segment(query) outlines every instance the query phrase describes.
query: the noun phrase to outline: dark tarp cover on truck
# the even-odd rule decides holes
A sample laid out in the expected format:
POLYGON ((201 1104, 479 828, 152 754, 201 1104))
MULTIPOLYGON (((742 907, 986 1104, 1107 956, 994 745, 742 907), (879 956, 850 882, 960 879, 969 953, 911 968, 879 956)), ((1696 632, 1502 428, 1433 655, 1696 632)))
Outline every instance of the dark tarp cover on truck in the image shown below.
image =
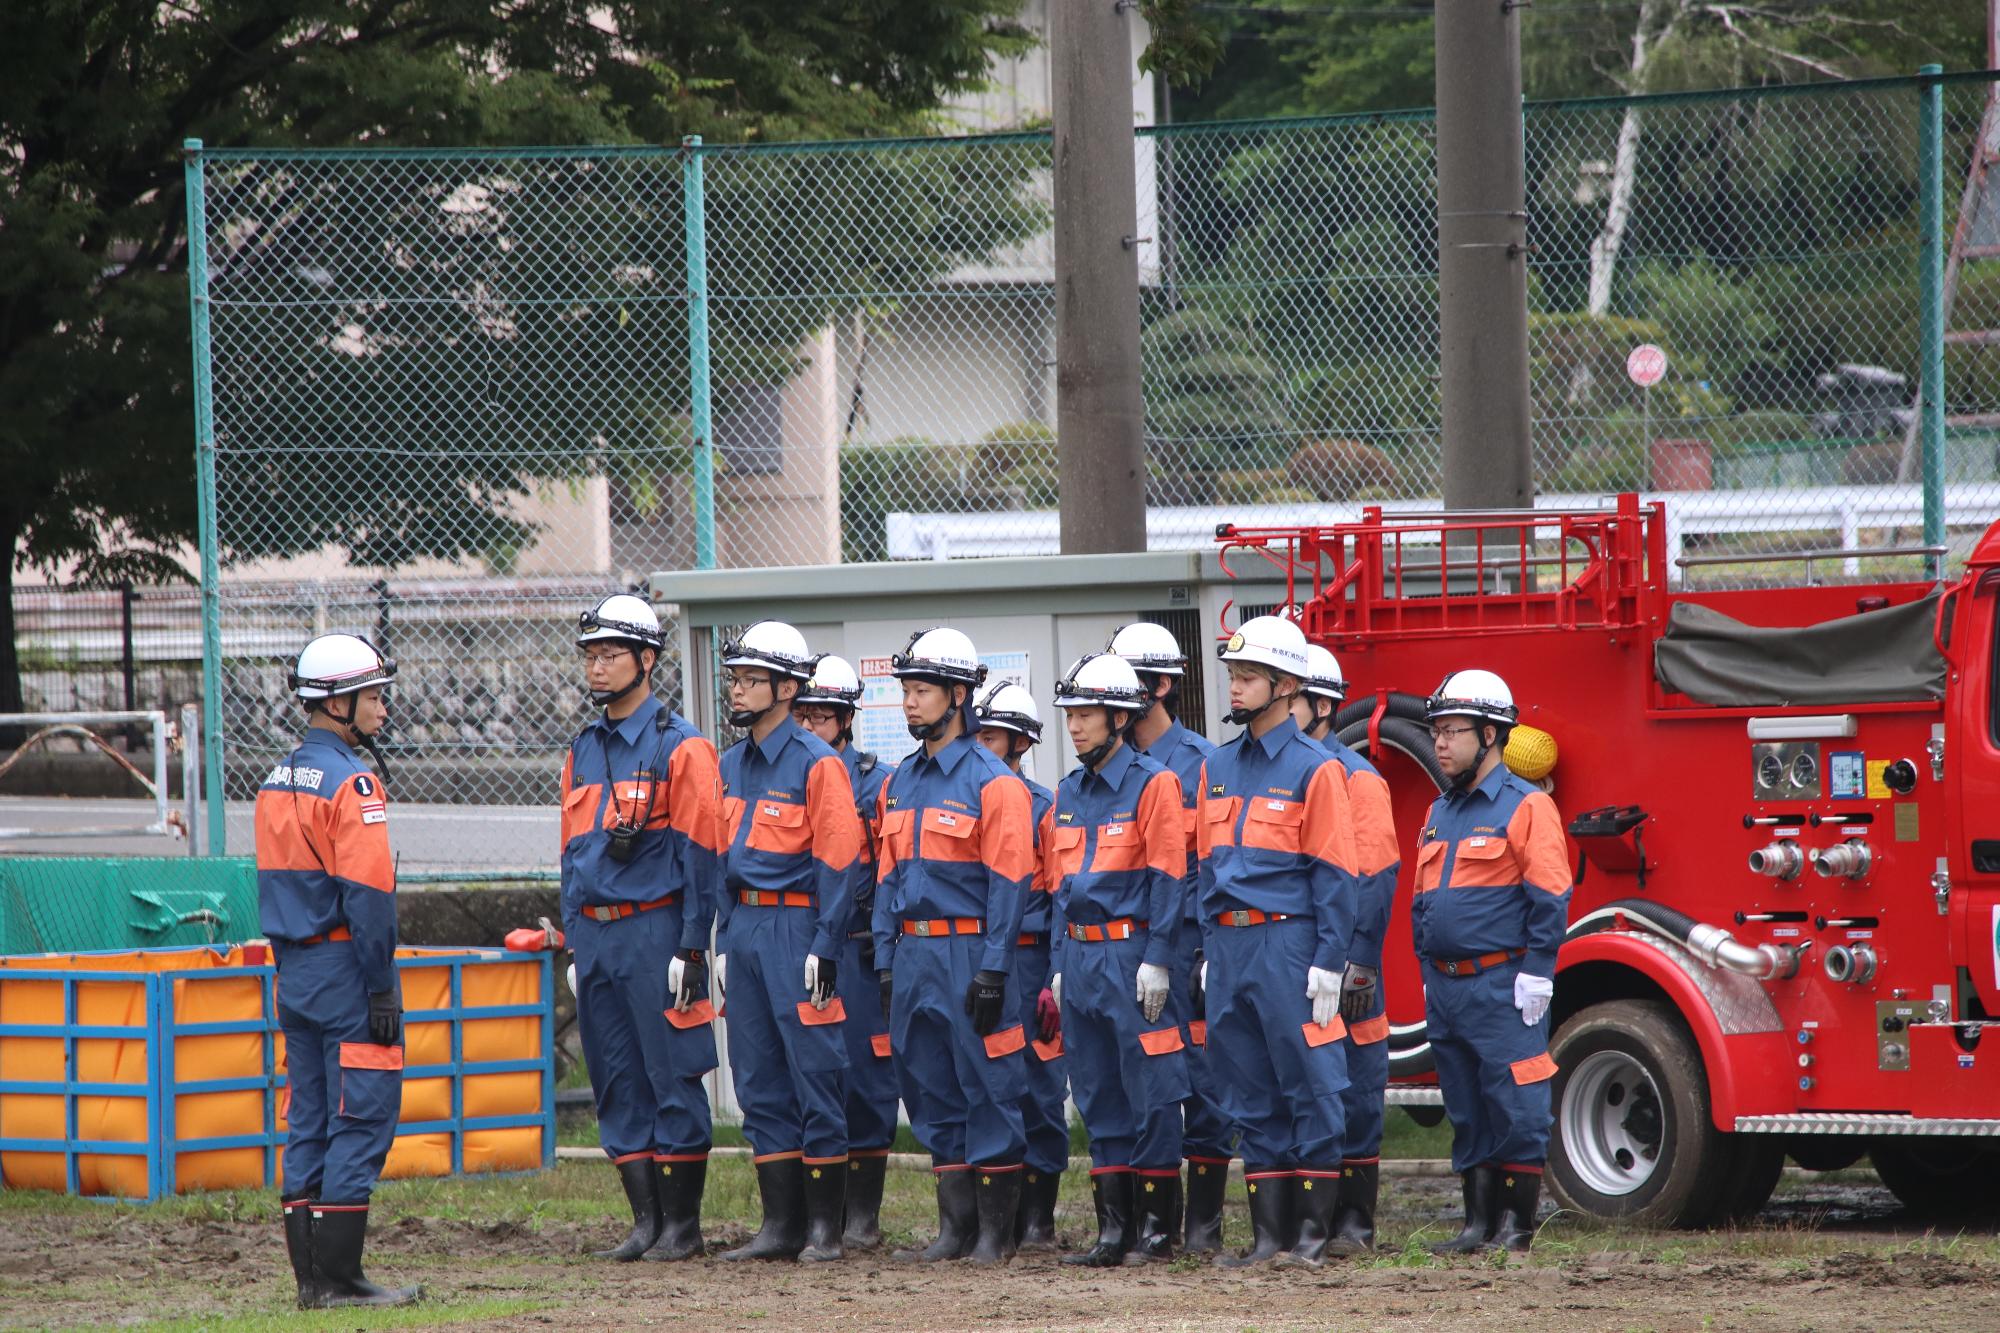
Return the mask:
POLYGON ((1945 665, 1935 645, 1933 631, 1941 590, 1934 590, 1922 599, 1898 606, 1841 617, 1809 626, 1769 628, 1748 625, 1698 603, 1683 600, 1673 604, 1666 632, 1655 644, 1655 672, 1660 685, 1704 705, 1719 707, 1790 706, 1940 700, 1945 692, 1945 665))

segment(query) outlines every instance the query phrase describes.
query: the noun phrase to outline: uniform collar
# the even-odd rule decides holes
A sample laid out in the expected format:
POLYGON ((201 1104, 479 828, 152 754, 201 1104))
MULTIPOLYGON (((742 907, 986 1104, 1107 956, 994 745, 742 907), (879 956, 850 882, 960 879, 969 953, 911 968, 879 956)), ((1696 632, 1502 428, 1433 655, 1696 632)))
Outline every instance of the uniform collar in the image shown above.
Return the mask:
POLYGON ((1510 771, 1503 762, 1494 767, 1484 780, 1466 789, 1459 790, 1458 795, 1463 799, 1468 799, 1475 794, 1483 795, 1490 801, 1497 801, 1510 776, 1510 771))
POLYGON ((756 747, 767 764, 775 764, 784 749, 801 729, 795 721, 788 716, 766 736, 762 742, 756 743, 756 747))
MULTIPOLYGON (((1289 741, 1294 738, 1303 739, 1295 721, 1288 716, 1256 742, 1262 746, 1267 756, 1275 758, 1289 741)), ((1245 736, 1252 736, 1250 732, 1246 731, 1245 736)))
POLYGON ((1114 791, 1118 789, 1135 761, 1135 748, 1128 742, 1121 745, 1091 776, 1114 791))
POLYGON ((595 724, 603 729, 616 735, 628 745, 637 744, 645 729, 651 725, 655 716, 664 706, 657 695, 649 695, 632 713, 622 720, 613 722, 607 713, 601 713, 595 724))
POLYGON ((331 749, 342 756, 359 763, 359 756, 355 749, 337 734, 328 729, 319 727, 310 727, 307 731, 298 748, 302 749, 309 745, 320 745, 331 749))
POLYGON ((1144 753, 1154 756, 1166 756, 1194 734, 1177 720, 1173 720, 1168 727, 1144 753))
POLYGON ((971 734, 963 734, 946 745, 932 758, 920 743, 916 756, 934 764, 946 775, 952 774, 969 752, 980 744, 971 734))

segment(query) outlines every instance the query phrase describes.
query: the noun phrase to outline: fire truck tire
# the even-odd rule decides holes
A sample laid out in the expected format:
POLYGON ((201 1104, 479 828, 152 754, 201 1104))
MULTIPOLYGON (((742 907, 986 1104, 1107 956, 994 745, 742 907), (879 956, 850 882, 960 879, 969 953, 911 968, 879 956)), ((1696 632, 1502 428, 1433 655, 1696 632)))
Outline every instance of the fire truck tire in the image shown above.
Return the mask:
POLYGON ((1732 1147, 1711 1122, 1706 1074, 1691 1034, 1672 1007, 1655 1001, 1622 999, 1591 1005, 1572 1015, 1555 1034, 1550 1051, 1558 1067, 1551 1091, 1554 1120, 1546 1180, 1559 1203, 1589 1216, 1659 1227, 1702 1227, 1734 1199, 1725 1199, 1732 1147))
POLYGON ((2000 1150, 1988 1144, 1952 1138, 1900 1138, 1874 1140, 1870 1146, 1871 1160, 1882 1182, 1912 1214, 1942 1217, 1991 1214, 1996 1193, 2000 1193, 2000 1150))
POLYGON ((1727 1166, 1722 1178, 1728 1182, 1720 1192, 1714 1212, 1704 1224, 1714 1226, 1729 1226, 1747 1222, 1756 1217, 1768 1202, 1782 1174, 1786 1156, 1783 1143, 1774 1136, 1751 1134, 1727 1134, 1723 1136, 1727 1166))

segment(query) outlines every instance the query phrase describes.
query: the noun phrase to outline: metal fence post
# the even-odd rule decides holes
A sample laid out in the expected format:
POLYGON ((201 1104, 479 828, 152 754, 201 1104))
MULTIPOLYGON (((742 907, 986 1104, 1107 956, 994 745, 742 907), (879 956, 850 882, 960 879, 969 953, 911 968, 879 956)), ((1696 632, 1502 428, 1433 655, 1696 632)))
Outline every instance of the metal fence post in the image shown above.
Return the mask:
POLYGON ((201 585, 203 664, 203 748, 208 826, 206 844, 208 855, 226 855, 226 830, 223 771, 221 652, 216 463, 210 355, 210 310, 207 273, 205 189, 201 139, 184 140, 184 173, 188 220, 188 262, 191 318, 192 388, 195 421, 201 585))
MULTIPOLYGON (((1921 372, 1923 543, 1930 547, 1942 547, 1946 539, 1943 486, 1945 400, 1944 387, 1942 113, 1941 64, 1926 64, 1919 69, 1920 146, 1919 169, 1920 209, 1920 286, 1921 372)), ((1941 553, 1926 556, 1926 577, 1941 578, 1945 562, 1941 553)))
POLYGON ((695 525, 695 566, 699 569, 715 568, 714 482, 709 333, 705 239, 705 208, 702 135, 689 135, 682 140, 685 239, 688 313, 690 400, 695 525))

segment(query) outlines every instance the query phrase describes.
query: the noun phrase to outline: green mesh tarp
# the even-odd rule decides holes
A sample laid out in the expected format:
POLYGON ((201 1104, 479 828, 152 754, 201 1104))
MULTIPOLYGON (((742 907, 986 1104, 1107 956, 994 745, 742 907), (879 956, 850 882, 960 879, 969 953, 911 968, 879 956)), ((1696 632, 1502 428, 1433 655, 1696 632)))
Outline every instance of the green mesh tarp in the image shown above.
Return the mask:
POLYGON ((243 941, 259 936, 255 867, 252 858, 72 858, 0 856, 0 955, 164 947, 243 941))

